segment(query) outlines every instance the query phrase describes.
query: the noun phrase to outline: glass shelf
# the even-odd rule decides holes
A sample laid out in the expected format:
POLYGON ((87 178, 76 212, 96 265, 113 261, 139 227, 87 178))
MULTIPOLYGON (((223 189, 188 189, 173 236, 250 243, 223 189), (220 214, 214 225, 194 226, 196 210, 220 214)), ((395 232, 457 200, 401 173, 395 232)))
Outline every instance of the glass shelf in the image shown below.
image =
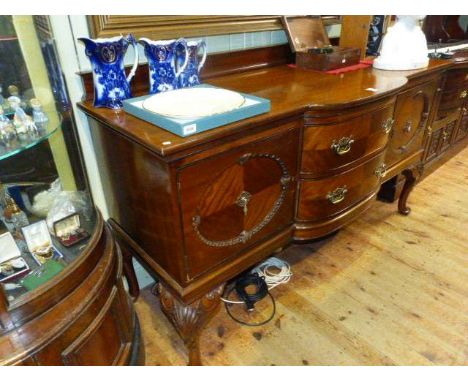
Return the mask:
POLYGON ((0 147, 0 161, 11 157, 24 151, 37 145, 50 138, 60 127, 56 125, 51 127, 47 127, 46 131, 42 133, 39 137, 33 138, 29 138, 26 141, 22 142, 17 139, 16 143, 13 144, 11 148, 0 147))

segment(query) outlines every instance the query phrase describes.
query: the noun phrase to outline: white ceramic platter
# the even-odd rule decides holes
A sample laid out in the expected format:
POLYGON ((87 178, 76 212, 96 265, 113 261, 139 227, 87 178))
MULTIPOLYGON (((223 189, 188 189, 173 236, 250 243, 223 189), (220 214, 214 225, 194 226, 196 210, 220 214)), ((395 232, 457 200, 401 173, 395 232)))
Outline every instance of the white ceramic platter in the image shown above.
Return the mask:
POLYGON ((245 103, 245 98, 240 94, 236 92, 224 89, 214 88, 185 88, 156 94, 146 99, 143 103, 143 108, 150 111, 170 118, 189 119, 199 118, 227 112, 241 107, 245 103))

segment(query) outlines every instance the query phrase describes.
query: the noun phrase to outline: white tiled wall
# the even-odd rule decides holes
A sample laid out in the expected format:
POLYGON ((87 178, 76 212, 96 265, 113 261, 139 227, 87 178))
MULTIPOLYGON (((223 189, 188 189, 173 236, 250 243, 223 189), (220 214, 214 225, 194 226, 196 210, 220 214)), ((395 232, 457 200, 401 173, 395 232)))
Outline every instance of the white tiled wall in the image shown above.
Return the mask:
POLYGON ((249 33, 244 33, 225 35, 201 37, 207 44, 208 53, 214 53, 240 50, 265 46, 276 45, 287 43, 287 39, 284 31, 278 30, 276 31, 255 32, 249 33))

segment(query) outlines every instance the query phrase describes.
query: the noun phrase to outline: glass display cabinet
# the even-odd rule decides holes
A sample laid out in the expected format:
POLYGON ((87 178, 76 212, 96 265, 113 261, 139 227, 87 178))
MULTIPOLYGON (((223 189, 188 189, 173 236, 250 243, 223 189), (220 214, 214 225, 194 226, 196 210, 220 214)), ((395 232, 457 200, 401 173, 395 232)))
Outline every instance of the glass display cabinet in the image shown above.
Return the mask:
POLYGON ((0 16, 0 364, 77 365, 99 365, 141 363, 142 348, 139 339, 138 323, 131 300, 124 287, 121 256, 111 232, 94 206, 85 173, 71 106, 57 56, 48 16, 0 16))

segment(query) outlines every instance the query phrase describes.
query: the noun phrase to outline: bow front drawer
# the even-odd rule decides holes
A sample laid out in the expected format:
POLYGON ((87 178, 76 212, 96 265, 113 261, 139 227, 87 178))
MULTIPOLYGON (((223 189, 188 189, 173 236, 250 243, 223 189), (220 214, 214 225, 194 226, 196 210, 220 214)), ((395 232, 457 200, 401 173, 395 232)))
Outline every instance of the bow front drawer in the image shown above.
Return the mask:
POLYGON ((300 183, 300 192, 297 216, 296 221, 306 221, 308 222, 327 219, 340 213, 364 199, 371 194, 377 192, 382 177, 385 176, 385 166, 383 162, 384 151, 382 153, 363 164, 355 168, 341 174, 334 176, 316 180, 302 180, 300 183))
POLYGON ((392 101, 370 111, 366 110, 360 113, 349 113, 349 115, 339 116, 331 121, 318 118, 315 125, 305 127, 301 173, 306 177, 319 177, 349 168, 358 164, 375 155, 386 146, 394 123, 393 118, 394 102, 392 101))

